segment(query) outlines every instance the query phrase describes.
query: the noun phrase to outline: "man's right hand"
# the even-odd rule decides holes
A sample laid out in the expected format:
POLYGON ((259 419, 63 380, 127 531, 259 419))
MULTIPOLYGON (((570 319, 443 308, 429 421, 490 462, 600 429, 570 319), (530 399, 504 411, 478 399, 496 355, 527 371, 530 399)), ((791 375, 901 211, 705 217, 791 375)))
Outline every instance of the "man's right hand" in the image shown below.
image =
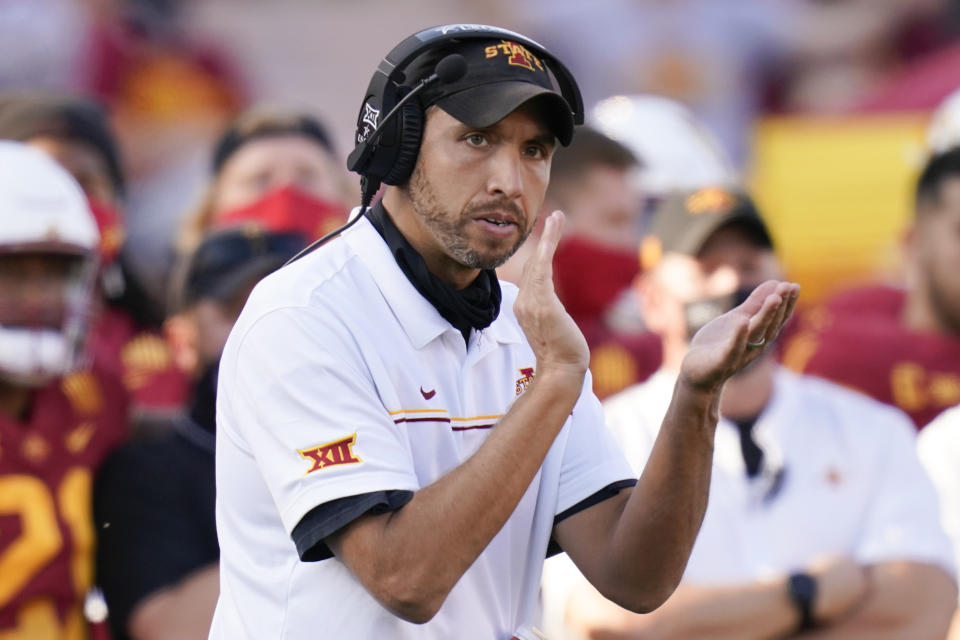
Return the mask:
POLYGON ((816 596, 813 605, 814 620, 819 624, 830 624, 850 611, 863 600, 867 593, 868 581, 866 570, 850 558, 845 556, 834 556, 821 559, 810 566, 807 571, 817 584, 816 596))
POLYGON ((585 338, 556 295, 553 280, 552 260, 562 233, 564 219, 563 212, 555 211, 547 218, 544 231, 539 239, 536 249, 525 265, 519 285, 519 293, 514 303, 514 313, 537 359, 537 371, 538 377, 555 369, 582 380, 589 364, 589 350, 585 338))

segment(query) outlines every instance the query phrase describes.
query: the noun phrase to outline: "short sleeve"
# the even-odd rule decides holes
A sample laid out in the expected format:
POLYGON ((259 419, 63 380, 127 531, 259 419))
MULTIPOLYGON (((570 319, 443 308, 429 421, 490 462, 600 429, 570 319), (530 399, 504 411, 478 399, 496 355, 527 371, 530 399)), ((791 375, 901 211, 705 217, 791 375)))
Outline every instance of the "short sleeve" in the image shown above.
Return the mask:
POLYGON ((328 501, 312 509, 297 524, 291 534, 301 560, 305 562, 319 561, 333 557, 333 553, 325 541, 328 537, 361 516, 367 514, 381 514, 398 510, 413 498, 413 491, 376 491, 328 501))
MULTIPOLYGON (((585 380, 583 393, 575 406, 570 419, 570 428, 565 445, 559 482, 558 503, 555 516, 562 514, 582 501, 609 487, 622 488, 633 484, 635 477, 619 446, 606 427, 600 402, 592 392, 592 380, 588 374, 585 380)), ((610 495, 616 495, 614 490, 610 495)))
POLYGON ((378 392, 371 369, 378 354, 363 349, 351 330, 331 312, 311 307, 288 307, 270 311, 252 324, 225 353, 218 395, 218 429, 253 457, 280 514, 285 529, 290 534, 304 515, 320 504, 348 496, 381 491, 419 489, 407 440, 390 418, 378 392))
POLYGON ((906 560, 936 564, 953 575, 955 571, 950 544, 941 527, 938 500, 933 486, 921 465, 916 453, 915 430, 907 417, 898 411, 884 407, 884 414, 878 415, 877 433, 883 434, 878 442, 882 447, 877 464, 876 487, 853 555, 866 565, 896 560, 906 560))

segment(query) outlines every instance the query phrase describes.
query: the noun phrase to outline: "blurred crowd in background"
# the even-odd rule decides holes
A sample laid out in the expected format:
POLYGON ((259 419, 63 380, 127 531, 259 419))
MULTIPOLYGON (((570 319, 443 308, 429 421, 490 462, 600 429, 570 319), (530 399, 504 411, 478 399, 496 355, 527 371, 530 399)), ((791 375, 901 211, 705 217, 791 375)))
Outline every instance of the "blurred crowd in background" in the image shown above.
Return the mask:
POLYGON ((539 40, 566 61, 580 80, 588 105, 614 94, 651 93, 673 98, 688 106, 729 155, 738 174, 754 180, 760 202, 771 205, 774 229, 787 237, 784 252, 792 273, 809 277, 807 300, 827 286, 815 266, 833 260, 845 279, 875 269, 893 269, 889 239, 904 225, 909 176, 916 172, 924 117, 957 85, 959 10, 948 0, 749 0, 737 2, 604 0, 587 6, 577 2, 447 2, 416 0, 397 5, 374 2, 312 2, 285 0, 268 4, 239 0, 7 0, 0 9, 0 88, 77 92, 95 98, 108 108, 127 172, 126 216, 127 240, 136 255, 133 266, 155 301, 171 259, 166 251, 209 175, 208 149, 233 116, 249 105, 266 103, 304 110, 323 119, 341 158, 351 149, 355 104, 379 58, 379 43, 396 41, 427 23, 471 21, 508 25, 539 40), (837 199, 858 200, 856 216, 873 216, 877 230, 870 234, 839 221, 839 235, 859 235, 844 261, 829 255, 837 246, 815 247, 817 237, 801 228, 836 218, 835 211, 810 213, 809 208, 837 199), (835 169, 854 165, 860 192, 831 177, 835 169), (878 158, 877 148, 891 152, 878 158))
MULTIPOLYGON (((801 312, 781 340, 780 360, 787 369, 826 377, 904 411, 918 431, 960 403, 960 285, 960 192, 951 200, 960 163, 950 152, 960 139, 960 36, 960 4, 944 0, 523 0, 376 2, 372 0, 5 0, 0 3, 0 139, 18 140, 51 155, 78 180, 99 232, 99 261, 84 369, 56 383, 73 407, 65 454, 97 476, 44 478, 52 491, 78 486, 80 505, 97 496, 94 516, 51 515, 62 536, 47 552, 70 565, 68 590, 44 589, 59 578, 9 554, 29 527, 3 527, 25 513, 24 502, 0 496, 0 638, 200 638, 216 597, 216 535, 213 526, 213 412, 219 351, 253 284, 308 243, 344 222, 359 196, 359 179, 344 168, 364 87, 385 50, 420 27, 453 22, 495 23, 536 38, 569 66, 583 89, 589 125, 555 158, 547 205, 567 212, 569 228, 555 259, 557 291, 590 342, 594 389, 603 400, 669 366, 707 308, 686 306, 674 324, 649 322, 659 304, 642 282, 644 273, 656 273, 664 253, 701 251, 668 246, 653 223, 667 211, 763 219, 760 249, 776 253, 778 269, 802 285, 801 312), (124 398, 102 415, 83 398, 124 398), (90 454, 91 423, 103 444, 90 454), (932 228, 926 210, 946 211, 932 228), (81 605, 93 631, 76 620, 81 605), (94 539, 102 546, 92 569, 94 539)), ((922 456, 939 490, 946 533, 960 538, 960 432, 956 409, 922 456)), ((0 423, 0 473, 22 478, 44 467, 50 447, 0 423), (19 447, 23 465, 12 462, 11 447, 19 447)), ((10 424, 34 424, 38 382, 14 377, 0 385, 0 407, 10 424)), ((12 289, 2 272, 33 275, 28 264, 0 262, 0 296, 12 289)), ((588 635, 591 617, 555 604, 588 635)), ((510 281, 522 266, 523 250, 500 271, 510 281)), ((0 306, 0 326, 12 323, 6 299, 0 306)), ((835 562, 821 574, 855 570, 835 562)), ((0 219, 10 190, 0 185, 0 219)), ((611 627, 589 637, 621 637, 611 627)))

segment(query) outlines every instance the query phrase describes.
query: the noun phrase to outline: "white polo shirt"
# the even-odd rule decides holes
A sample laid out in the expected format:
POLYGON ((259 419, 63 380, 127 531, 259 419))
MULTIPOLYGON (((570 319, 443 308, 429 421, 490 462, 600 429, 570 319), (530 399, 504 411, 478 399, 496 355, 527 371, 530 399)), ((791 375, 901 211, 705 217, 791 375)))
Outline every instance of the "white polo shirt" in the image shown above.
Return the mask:
POLYGON ((955 559, 960 559, 960 405, 943 412, 920 431, 917 440, 917 451, 920 459, 936 488, 940 501, 942 526, 953 543, 955 559))
MULTIPOLYGON (((728 583, 752 580, 804 568, 812 559, 825 554, 848 554, 865 565, 894 560, 909 560, 933 563, 953 572, 952 552, 939 524, 939 511, 935 493, 914 452, 915 430, 904 413, 825 380, 777 369, 773 396, 754 426, 755 438, 763 449, 768 471, 753 479, 747 478, 737 426, 723 419, 717 427, 710 497, 704 520, 683 579, 700 583, 728 583)), ((638 470, 646 462, 666 409, 662 394, 671 390, 676 376, 661 371, 648 384, 638 386, 610 399, 605 405, 609 427, 624 444, 629 460, 638 470)))
MULTIPOLYGON (((765 470, 753 480, 747 477, 738 428, 726 419, 718 421, 710 493, 706 514, 682 580, 705 585, 745 583, 802 569, 822 555, 846 554, 866 565, 896 560, 908 560, 935 564, 954 574, 951 547, 940 527, 936 494, 914 452, 915 429, 904 413, 822 379, 777 370, 773 397, 754 426, 755 438, 764 450, 765 470)), ((604 401, 607 423, 639 475, 648 458, 673 392, 676 374, 661 370, 644 382, 604 401)), ((556 629, 569 593, 582 578, 564 559, 550 559, 544 578, 548 631, 556 629)))
POLYGON ((217 526, 221 549, 221 590, 210 637, 223 640, 275 638, 449 638, 507 639, 518 626, 537 621, 539 579, 555 516, 609 485, 634 475, 603 423, 602 411, 587 379, 581 397, 511 518, 452 590, 437 616, 424 626, 403 622, 378 604, 337 558, 303 563, 290 536, 293 528, 311 508, 347 496, 386 490, 418 490, 470 458, 529 383, 536 360, 511 310, 517 290, 504 282, 500 316, 485 330, 471 333, 470 345, 405 278, 378 232, 364 219, 326 246, 266 278, 255 289, 230 336, 221 361, 217 409, 217 526))

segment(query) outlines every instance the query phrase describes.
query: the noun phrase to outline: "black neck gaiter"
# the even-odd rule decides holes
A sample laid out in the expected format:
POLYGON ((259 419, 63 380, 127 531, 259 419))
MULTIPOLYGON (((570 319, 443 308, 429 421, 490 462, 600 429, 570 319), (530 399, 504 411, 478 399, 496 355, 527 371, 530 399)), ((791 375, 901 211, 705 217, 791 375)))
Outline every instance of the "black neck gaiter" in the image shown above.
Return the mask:
POLYGON ((466 288, 459 290, 439 279, 429 271, 423 259, 396 227, 384 208, 380 200, 368 210, 366 215, 389 247, 399 267, 418 292, 432 304, 444 319, 461 332, 467 343, 471 329, 485 329, 498 317, 501 301, 501 290, 495 271, 491 269, 481 271, 477 278, 466 288))
POLYGON ((759 475, 763 461, 763 451, 760 447, 755 438, 754 429, 759 416, 755 416, 747 418, 733 421, 737 428, 740 436, 741 451, 743 456, 747 475, 750 479, 759 475))

